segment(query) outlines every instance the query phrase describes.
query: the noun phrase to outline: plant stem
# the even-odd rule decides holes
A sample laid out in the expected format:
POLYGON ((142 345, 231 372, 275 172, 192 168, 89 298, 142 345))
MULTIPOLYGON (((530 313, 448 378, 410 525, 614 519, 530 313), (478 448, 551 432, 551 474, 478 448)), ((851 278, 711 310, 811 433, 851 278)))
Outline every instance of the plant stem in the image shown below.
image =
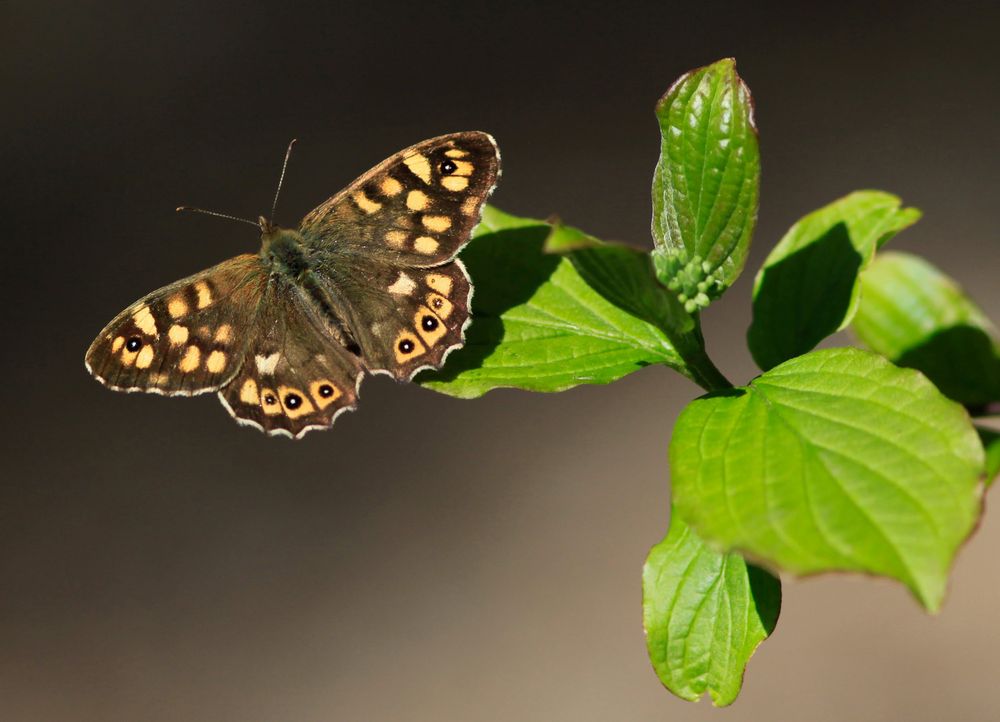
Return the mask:
POLYGON ((668 331, 667 334, 678 353, 684 361, 688 377, 705 390, 709 392, 733 388, 733 385, 712 362, 705 349, 699 321, 695 317, 693 327, 675 334, 668 331))
POLYGON ((679 370, 706 391, 711 392, 733 388, 733 384, 719 371, 706 352, 698 314, 688 313, 672 293, 664 289, 666 302, 665 312, 661 317, 660 327, 684 362, 684 368, 679 370))

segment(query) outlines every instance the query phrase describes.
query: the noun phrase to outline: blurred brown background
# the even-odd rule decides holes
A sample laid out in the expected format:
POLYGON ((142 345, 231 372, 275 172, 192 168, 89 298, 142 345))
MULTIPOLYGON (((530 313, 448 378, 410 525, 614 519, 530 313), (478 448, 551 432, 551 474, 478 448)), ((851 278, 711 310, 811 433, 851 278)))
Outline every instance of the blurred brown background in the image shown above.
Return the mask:
POLYGON ((741 698, 728 711, 680 702, 662 689, 647 662, 641 626, 640 573, 646 552, 668 526, 666 448, 673 420, 698 389, 665 369, 650 368, 615 384, 546 396, 504 390, 467 403, 380 378, 366 382, 361 409, 295 444, 238 427, 211 396, 190 400, 112 394, 85 375, 82 356, 93 335, 120 309, 147 291, 259 244, 246 226, 172 212, 182 202, 253 217, 267 211, 284 146, 299 137, 278 216, 287 225, 381 158, 415 141, 449 131, 479 128, 495 133, 504 152, 504 179, 493 201, 510 212, 544 217, 553 212, 600 236, 649 244, 649 183, 659 144, 652 104, 679 73, 731 54, 756 97, 764 167, 761 214, 755 248, 743 280, 704 318, 710 350, 729 377, 744 382, 756 373, 744 345, 750 282, 766 251, 797 216, 855 188, 884 188, 925 209, 926 218, 893 246, 923 253, 955 276, 998 319, 998 14, 993 3, 825 3, 796 8, 758 3, 526 3, 150 2, 13 0, 0 8, 4 230, 4 466, 0 505, 0 719, 7 721, 442 720, 996 720, 992 687, 999 673, 1000 522, 994 513, 962 552, 942 615, 926 617, 900 586, 846 576, 787 583, 776 635, 752 659, 741 698))

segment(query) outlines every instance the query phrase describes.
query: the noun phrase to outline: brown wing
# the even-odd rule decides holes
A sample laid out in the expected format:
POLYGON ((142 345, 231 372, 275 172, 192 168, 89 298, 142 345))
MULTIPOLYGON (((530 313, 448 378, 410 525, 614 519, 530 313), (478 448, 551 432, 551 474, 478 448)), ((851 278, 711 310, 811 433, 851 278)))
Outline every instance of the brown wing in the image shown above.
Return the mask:
POLYGON ((495 187, 500 173, 499 150, 493 138, 487 133, 471 131, 441 136, 419 143, 388 158, 308 214, 300 224, 300 230, 315 257, 337 261, 346 258, 382 259, 394 265, 425 267, 441 264, 453 258, 468 241, 473 229, 480 219, 482 207, 495 187))
POLYGON ((236 257, 207 270, 150 293, 121 312, 94 340, 87 352, 85 362, 88 370, 98 381, 115 390, 152 392, 167 395, 192 395, 218 389, 237 372, 247 340, 246 330, 257 311, 266 276, 259 256, 247 254, 236 257))
POLYGON ((464 344, 464 332, 468 324, 472 287, 462 262, 457 260, 432 268, 404 268, 368 261, 364 275, 347 273, 336 275, 336 284, 328 277, 316 274, 317 293, 344 323, 360 352, 365 367, 374 373, 386 373, 400 380, 409 380, 421 369, 441 367, 448 352, 464 344))
POLYGON ((283 435, 299 438, 310 430, 329 428, 341 412, 354 409, 357 403, 358 389, 363 373, 360 360, 332 338, 316 308, 305 301, 298 288, 282 277, 273 277, 268 285, 261 311, 250 332, 251 341, 242 359, 239 373, 218 393, 221 402, 238 422, 258 428, 271 435, 283 435))

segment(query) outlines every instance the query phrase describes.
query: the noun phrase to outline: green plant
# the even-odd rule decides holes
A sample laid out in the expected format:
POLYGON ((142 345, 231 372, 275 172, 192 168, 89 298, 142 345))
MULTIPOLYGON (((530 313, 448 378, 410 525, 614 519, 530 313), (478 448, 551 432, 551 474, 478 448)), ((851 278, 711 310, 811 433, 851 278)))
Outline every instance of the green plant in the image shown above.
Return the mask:
POLYGON ((921 215, 888 193, 855 192, 800 219, 776 245, 756 278, 748 345, 763 374, 735 389, 706 355, 698 316, 740 276, 758 214, 759 154, 750 93, 729 58, 681 76, 656 106, 663 142, 653 182, 653 252, 609 244, 563 224, 516 218, 490 207, 463 257, 475 282, 474 318, 465 347, 452 356, 443 370, 420 377, 420 384, 465 399, 501 386, 552 392, 585 383, 606 384, 649 364, 664 364, 689 377, 708 392, 688 405, 676 422, 668 453, 673 494, 669 534, 651 550, 643 574, 645 628, 650 659, 663 684, 680 697, 694 701, 707 691, 716 705, 730 704, 739 692, 746 661, 777 623, 781 597, 778 573, 811 574, 841 569, 899 579, 930 612, 940 608, 953 555, 978 522, 983 487, 1000 465, 998 435, 975 427, 971 418, 1000 398, 1000 359, 990 323, 954 283, 919 257, 876 251, 921 215), (868 348, 814 348, 821 340, 850 325, 868 348))

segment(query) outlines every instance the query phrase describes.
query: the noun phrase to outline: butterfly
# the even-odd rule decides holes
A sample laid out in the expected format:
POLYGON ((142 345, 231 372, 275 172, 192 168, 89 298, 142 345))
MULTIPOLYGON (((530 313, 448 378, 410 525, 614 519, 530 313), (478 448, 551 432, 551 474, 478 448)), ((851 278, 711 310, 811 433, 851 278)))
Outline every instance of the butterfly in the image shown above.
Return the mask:
POLYGON ((475 131, 445 135, 418 143, 386 159, 306 215, 296 230, 281 228, 260 217, 261 252, 241 255, 146 295, 121 312, 99 334, 86 353, 86 369, 110 389, 186 396, 214 392, 236 421, 272 434, 299 438, 312 429, 329 428, 341 413, 356 408, 360 384, 365 374, 387 374, 398 380, 410 380, 421 370, 441 367, 450 351, 461 347, 470 318, 471 280, 457 254, 468 241, 500 176, 500 155, 495 140, 487 133, 475 131))

